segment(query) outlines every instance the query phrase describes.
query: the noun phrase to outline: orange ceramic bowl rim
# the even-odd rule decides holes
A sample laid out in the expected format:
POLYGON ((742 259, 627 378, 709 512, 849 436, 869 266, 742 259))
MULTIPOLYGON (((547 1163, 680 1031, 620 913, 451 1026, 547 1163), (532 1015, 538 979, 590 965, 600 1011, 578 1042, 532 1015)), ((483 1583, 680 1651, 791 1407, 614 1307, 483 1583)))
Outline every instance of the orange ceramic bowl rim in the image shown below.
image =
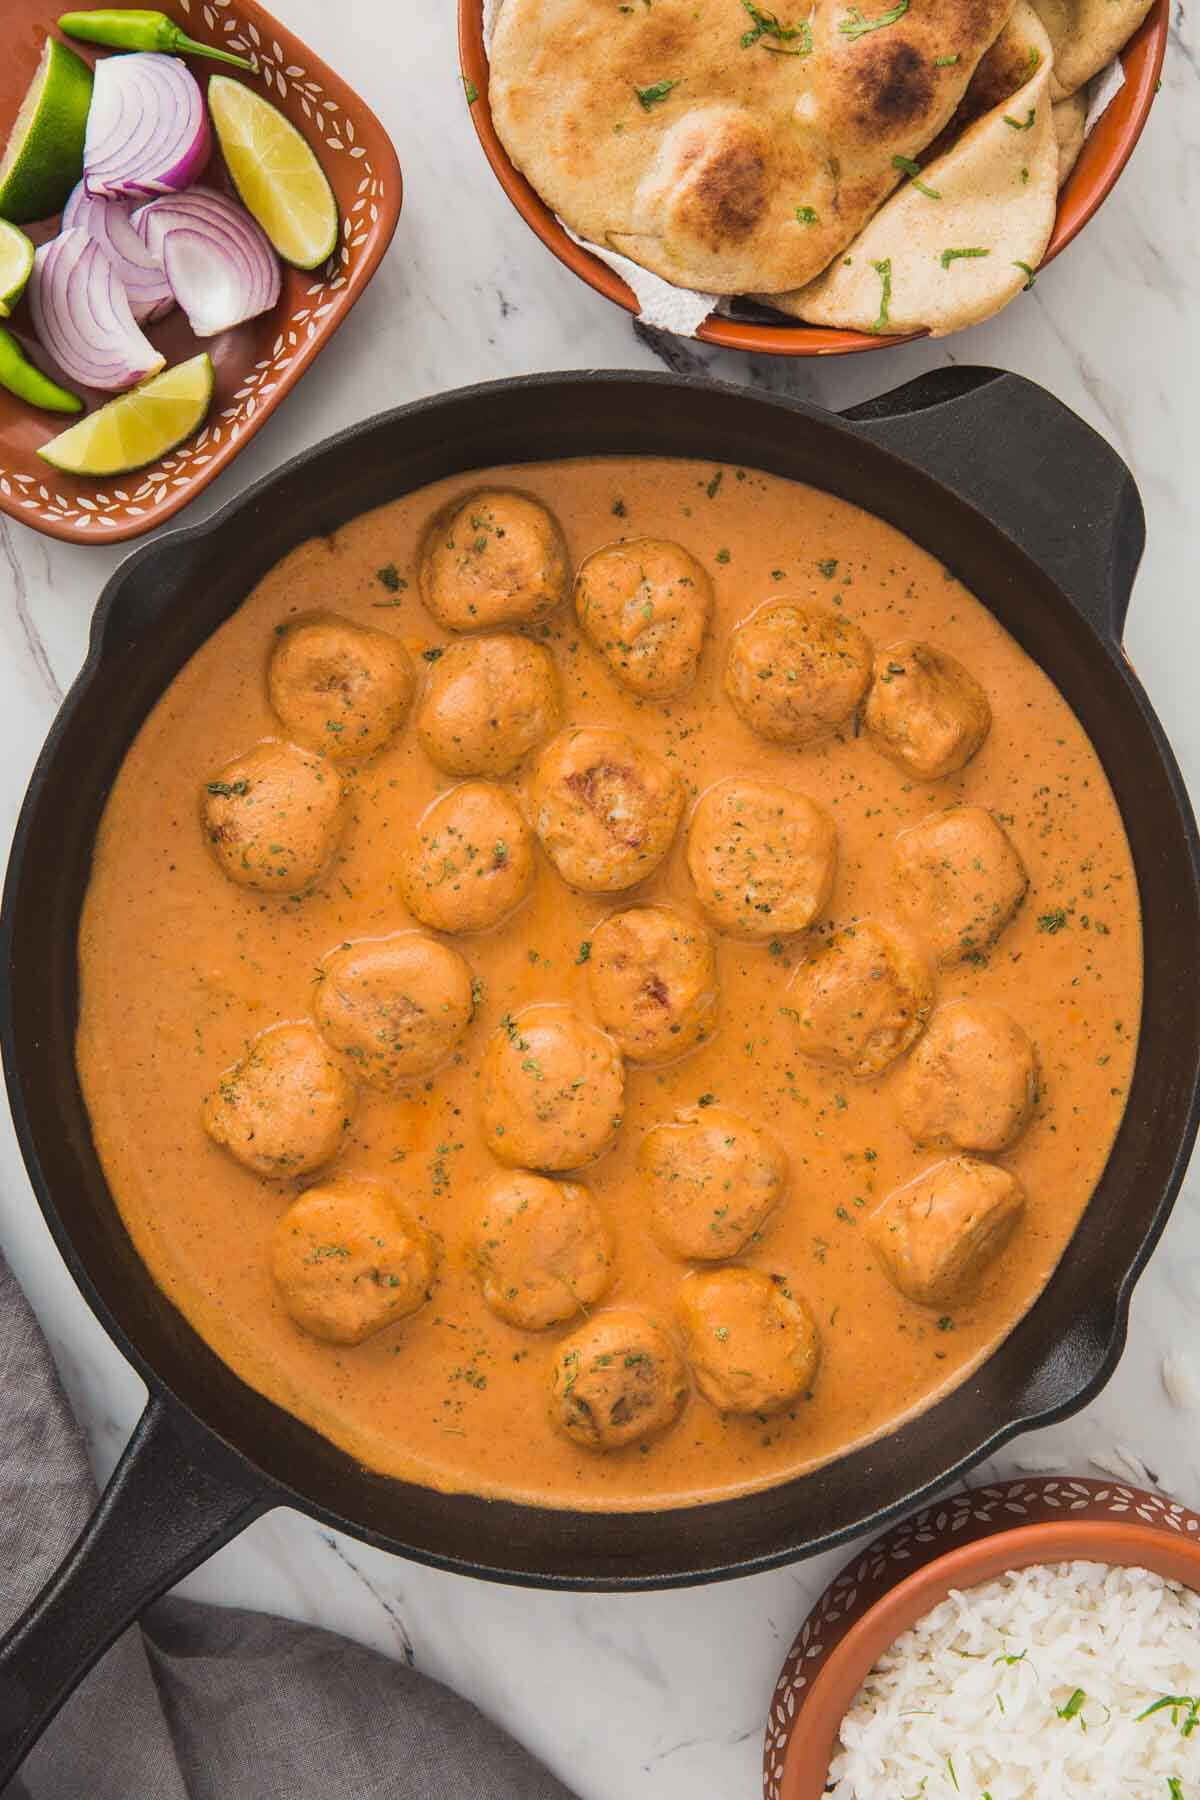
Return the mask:
MULTIPOLYGON (((1159 1497, 1116 1483, 1081 1482, 1073 1485, 1107 1496, 1128 1495, 1123 1518, 1105 1516, 1073 1517, 1070 1511, 1023 1525, 1011 1525, 1011 1510, 1000 1500, 996 1525, 947 1550, 935 1552, 892 1586, 887 1586, 838 1637, 797 1699, 781 1753, 772 1757, 769 1726, 764 1775, 766 1800, 821 1800, 839 1726, 857 1691, 881 1653, 900 1635, 945 1598, 951 1588, 970 1588, 1011 1570, 1043 1563, 1086 1561, 1146 1568, 1200 1592, 1200 1519, 1186 1508, 1165 1505, 1159 1497)), ((934 1505, 923 1515, 945 1519, 947 1508, 934 1505)), ((1056 1484, 1028 1482, 1014 1485, 1038 1490, 1056 1484)), ((777 1703, 788 1668, 795 1658, 794 1648, 776 1694, 777 1703)), ((804 1655, 820 1657, 821 1651, 806 1647, 804 1655)))
MULTIPOLYGON (((1159 82, 1169 31, 1169 0, 1156 0, 1150 12, 1120 54, 1126 82, 1097 123, 1060 195, 1055 227, 1039 268, 1044 269, 1080 232, 1107 198, 1129 159, 1145 125, 1159 82)), ((635 296, 624 280, 591 252, 574 243, 532 186, 511 162, 496 132, 489 106, 489 63, 483 40, 483 0, 458 0, 460 62, 473 121, 486 157, 509 200, 545 246, 588 285, 633 315, 639 310, 635 296)), ((714 315, 697 329, 697 339, 723 348, 790 356, 838 355, 894 347, 924 335, 888 336, 824 327, 743 322, 714 315)))

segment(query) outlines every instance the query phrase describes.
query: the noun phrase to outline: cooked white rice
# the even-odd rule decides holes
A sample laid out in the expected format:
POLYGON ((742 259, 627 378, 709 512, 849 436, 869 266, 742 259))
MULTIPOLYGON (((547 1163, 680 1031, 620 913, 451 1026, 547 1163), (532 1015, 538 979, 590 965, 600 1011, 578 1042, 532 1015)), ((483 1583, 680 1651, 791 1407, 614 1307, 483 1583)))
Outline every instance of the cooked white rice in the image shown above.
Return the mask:
POLYGON ((1146 1570, 1076 1562, 1030 1567, 951 1595, 895 1641, 870 1673, 842 1723, 826 1785, 834 1800, 1067 1800, 1200 1800, 1200 1595, 1146 1570))

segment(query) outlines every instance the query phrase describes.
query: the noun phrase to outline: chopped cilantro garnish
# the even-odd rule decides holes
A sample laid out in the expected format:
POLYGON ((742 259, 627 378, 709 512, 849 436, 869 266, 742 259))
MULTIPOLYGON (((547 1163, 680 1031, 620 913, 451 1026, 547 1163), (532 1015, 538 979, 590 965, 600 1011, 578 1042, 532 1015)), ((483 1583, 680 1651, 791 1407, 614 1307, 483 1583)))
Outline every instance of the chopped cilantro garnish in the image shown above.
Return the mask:
POLYGON ((881 295, 879 316, 869 329, 873 332, 878 333, 886 328, 889 322, 889 312, 891 293, 891 259, 887 258, 880 261, 873 262, 872 267, 881 279, 881 295))
POLYGON ((941 200, 941 193, 925 184, 919 179, 921 171, 918 163, 912 159, 899 155, 894 155, 892 159, 893 167, 909 176, 913 186, 921 193, 932 200, 941 200))
POLYGON ((644 88, 634 87, 634 91, 640 105, 644 111, 649 112, 656 105, 664 101, 679 83, 679 79, 663 79, 644 88))
POLYGON ((910 0, 896 0, 896 4, 889 10, 873 19, 866 19, 858 6, 850 6, 846 18, 839 22, 839 32, 855 40, 868 33, 897 22, 908 10, 910 0))

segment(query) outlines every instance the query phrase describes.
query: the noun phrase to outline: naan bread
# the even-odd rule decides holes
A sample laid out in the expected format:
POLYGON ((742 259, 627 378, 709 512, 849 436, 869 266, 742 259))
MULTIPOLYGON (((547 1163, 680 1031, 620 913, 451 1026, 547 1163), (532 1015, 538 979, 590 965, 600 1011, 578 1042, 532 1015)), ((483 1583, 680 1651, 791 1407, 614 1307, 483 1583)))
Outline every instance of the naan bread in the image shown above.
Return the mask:
POLYGON ((1086 98, 1083 92, 1078 92, 1054 104, 1052 109, 1059 154, 1058 179, 1059 189, 1063 186, 1074 168, 1084 145, 1087 108, 1086 98))
POLYGON ((952 119, 935 141, 929 145, 918 160, 924 163, 950 149, 960 138, 968 126, 1014 96, 1031 78, 1047 51, 1047 34, 1032 6, 1017 4, 1003 29, 981 59, 952 119))
POLYGON ((904 333, 927 329, 936 337, 980 322, 996 313, 1024 286, 1039 263, 1053 229, 1057 203, 1058 147, 1049 97, 1051 62, 1049 42, 1026 0, 1021 0, 1019 28, 1039 53, 1035 70, 1019 89, 968 128, 955 145, 928 163, 882 208, 830 270, 801 293, 772 300, 771 304, 813 324, 904 333))
POLYGON ((1052 100, 1059 100, 1075 92, 1106 66, 1123 47, 1149 12, 1154 0, 1032 0, 1051 41, 1054 57, 1054 73, 1051 90, 1052 100))
POLYGON ((491 47, 490 104, 496 129, 510 156, 551 208, 580 236, 623 253, 671 282, 713 293, 784 292, 805 283, 827 266, 898 184, 894 156, 916 157, 951 118, 983 53, 1001 30, 1013 0, 817 0, 811 14, 796 0, 776 12, 735 0, 504 0, 491 47))

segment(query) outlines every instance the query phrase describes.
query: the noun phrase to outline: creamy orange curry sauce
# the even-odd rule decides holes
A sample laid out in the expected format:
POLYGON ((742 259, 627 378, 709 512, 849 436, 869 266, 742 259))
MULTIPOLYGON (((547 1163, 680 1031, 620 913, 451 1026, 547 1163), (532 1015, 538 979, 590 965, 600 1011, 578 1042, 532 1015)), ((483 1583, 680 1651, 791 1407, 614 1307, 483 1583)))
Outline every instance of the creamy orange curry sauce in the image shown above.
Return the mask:
POLYGON ((603 459, 494 470, 411 495, 302 545, 271 572, 174 680, 133 744, 105 811, 81 929, 79 1063, 97 1147, 124 1220, 160 1286, 239 1375, 372 1468, 437 1487, 589 1509, 680 1505, 779 1482, 878 1436, 964 1379, 1028 1310, 1064 1251, 1108 1156, 1131 1079, 1142 997, 1136 878, 1117 809, 1095 753, 1056 688, 951 573, 889 526, 825 494, 751 471, 682 461, 603 459), (632 545, 584 571, 581 627, 571 583, 585 557, 624 540, 632 545), (524 637, 481 653, 452 626, 524 637), (422 815, 466 779, 446 814, 422 815))

